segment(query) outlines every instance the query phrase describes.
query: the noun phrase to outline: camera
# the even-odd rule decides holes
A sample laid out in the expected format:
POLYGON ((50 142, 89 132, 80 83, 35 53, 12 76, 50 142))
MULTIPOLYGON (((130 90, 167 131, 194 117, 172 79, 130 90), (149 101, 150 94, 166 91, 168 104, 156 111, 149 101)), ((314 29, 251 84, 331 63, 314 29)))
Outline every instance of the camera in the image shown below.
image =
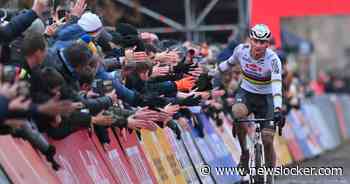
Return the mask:
POLYGON ((188 55, 191 63, 199 63, 203 61, 204 57, 198 54, 197 54, 195 49, 189 49, 187 52, 188 55))
POLYGON ((115 107, 112 107, 108 108, 105 112, 104 110, 103 115, 110 116, 113 118, 112 128, 113 127, 123 128, 127 126, 127 117, 126 119, 127 115, 125 114, 120 114, 123 112, 119 112, 116 108, 115 110, 115 107))
POLYGON ((68 12, 68 10, 62 9, 58 10, 57 11, 58 19, 60 20, 65 17, 68 12))
POLYGON ((14 83, 16 79, 16 76, 18 72, 18 69, 14 66, 8 65, 4 65, 6 66, 3 66, 1 73, 1 81, 3 82, 14 83))
POLYGON ((112 80, 105 80, 99 79, 95 79, 92 83, 92 88, 93 92, 94 92, 101 95, 102 97, 105 94, 110 92, 113 91, 112 80))
MULTIPOLYGON (((18 67, 13 66, 9 65, 5 65, 2 67, 1 76, 1 80, 4 84, 6 82, 12 84, 16 82, 16 81, 17 75, 20 72, 18 67)), ((23 80, 16 83, 18 83, 18 87, 16 96, 20 96, 29 97, 30 95, 30 85, 27 81, 23 81, 23 80)))
POLYGON ((49 17, 46 21, 46 25, 51 25, 55 23, 54 19, 51 17, 49 17))

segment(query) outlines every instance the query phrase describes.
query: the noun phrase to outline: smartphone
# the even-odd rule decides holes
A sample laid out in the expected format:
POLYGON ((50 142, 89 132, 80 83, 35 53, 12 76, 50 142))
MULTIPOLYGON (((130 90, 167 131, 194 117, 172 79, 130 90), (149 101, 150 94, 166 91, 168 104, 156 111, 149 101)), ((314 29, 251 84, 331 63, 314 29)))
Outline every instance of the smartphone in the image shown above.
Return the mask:
POLYGON ((57 11, 58 19, 60 20, 66 16, 67 12, 67 10, 62 9, 57 11))
POLYGON ((54 23, 54 19, 51 17, 50 16, 47 20, 47 25, 52 25, 54 23))
POLYGON ((1 72, 1 76, 2 82, 14 83, 16 79, 17 70, 15 66, 8 65, 4 65, 1 72))

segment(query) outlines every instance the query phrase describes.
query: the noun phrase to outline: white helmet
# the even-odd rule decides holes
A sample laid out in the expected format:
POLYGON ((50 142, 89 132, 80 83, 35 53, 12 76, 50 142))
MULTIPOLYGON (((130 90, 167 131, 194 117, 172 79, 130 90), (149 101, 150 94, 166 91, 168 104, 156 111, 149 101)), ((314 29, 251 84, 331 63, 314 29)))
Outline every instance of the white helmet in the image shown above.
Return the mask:
POLYGON ((271 36, 271 32, 267 25, 263 24, 256 24, 255 26, 251 28, 250 33, 250 38, 253 38, 259 40, 269 40, 271 36))

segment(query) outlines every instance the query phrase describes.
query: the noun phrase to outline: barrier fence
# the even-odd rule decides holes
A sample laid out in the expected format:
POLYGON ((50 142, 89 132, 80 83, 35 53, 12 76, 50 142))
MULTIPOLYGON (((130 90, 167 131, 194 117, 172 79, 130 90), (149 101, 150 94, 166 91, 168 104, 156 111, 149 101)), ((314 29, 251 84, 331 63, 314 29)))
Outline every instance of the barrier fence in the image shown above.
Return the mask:
MULTIPOLYGON (((222 127, 217 127, 214 121, 202 113, 194 115, 189 121, 190 130, 183 130, 179 141, 170 129, 159 129, 155 132, 141 131, 141 139, 133 132, 123 136, 119 130, 110 129, 108 133, 111 141, 108 146, 102 146, 95 135, 83 130, 77 132, 60 141, 49 140, 56 148, 57 152, 55 158, 61 166, 60 170, 54 171, 39 152, 33 149, 29 143, 21 139, 14 138, 9 135, 0 137, 0 183, 39 184, 43 183, 86 184, 90 183, 107 184, 116 183, 120 184, 139 183, 143 184, 172 183, 182 184, 187 183, 197 184, 202 183, 208 184, 215 183, 233 183, 240 180, 240 176, 236 174, 232 175, 219 175, 214 172, 207 176, 201 175, 201 166, 208 165, 212 168, 219 167, 234 167, 238 164, 240 153, 238 140, 232 137, 231 128, 228 118, 223 117, 224 123, 222 127), (193 121, 203 124, 204 138, 197 128, 193 127, 193 121)), ((332 150, 349 138, 350 134, 350 106, 350 97, 346 95, 328 95, 314 97, 303 102, 300 110, 291 110, 286 118, 287 122, 281 137, 276 134, 275 144, 278 166, 285 165, 317 156, 328 150, 332 150)))

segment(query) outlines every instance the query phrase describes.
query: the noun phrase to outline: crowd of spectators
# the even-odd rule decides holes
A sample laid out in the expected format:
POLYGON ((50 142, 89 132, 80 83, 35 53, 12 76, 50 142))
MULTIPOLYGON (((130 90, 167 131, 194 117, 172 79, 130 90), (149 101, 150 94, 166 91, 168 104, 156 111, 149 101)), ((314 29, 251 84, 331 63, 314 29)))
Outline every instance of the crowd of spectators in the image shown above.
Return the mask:
MULTIPOLYGON (((97 12, 88 11, 85 0, 77 0, 69 10, 58 7, 50 7, 42 0, 35 0, 32 9, 20 11, 11 17, 3 19, 0 28, 1 59, 0 72, 0 129, 2 134, 10 134, 27 139, 52 161, 54 168, 58 167, 53 158, 55 151, 54 147, 48 144, 42 135, 44 133, 52 139, 62 139, 81 129, 87 129, 96 133, 102 145, 108 146, 109 142, 107 128, 112 127, 121 130, 125 133, 142 129, 153 131, 159 128, 170 128, 179 139, 182 129, 190 129, 188 119, 203 111, 217 122, 218 127, 222 124, 222 115, 234 119, 231 109, 234 102, 234 95, 240 80, 240 67, 235 65, 232 70, 220 75, 214 72, 218 63, 231 55, 235 44, 231 43, 218 55, 218 48, 205 43, 197 44, 172 40, 160 40, 156 34, 144 32, 139 33, 133 25, 120 22, 111 30, 107 30, 97 12), (48 10, 53 13, 49 16, 43 16, 48 10)), ((300 94, 304 94, 295 74, 288 72, 286 55, 281 51, 278 52, 285 69, 284 78, 286 105, 286 111, 291 108, 298 108, 301 99, 300 94)), ((328 85, 320 79, 311 85, 311 89, 322 88, 321 91, 344 87, 340 82, 335 81, 328 85)), ((198 129, 204 137, 203 126, 198 119, 193 126, 198 129)))

